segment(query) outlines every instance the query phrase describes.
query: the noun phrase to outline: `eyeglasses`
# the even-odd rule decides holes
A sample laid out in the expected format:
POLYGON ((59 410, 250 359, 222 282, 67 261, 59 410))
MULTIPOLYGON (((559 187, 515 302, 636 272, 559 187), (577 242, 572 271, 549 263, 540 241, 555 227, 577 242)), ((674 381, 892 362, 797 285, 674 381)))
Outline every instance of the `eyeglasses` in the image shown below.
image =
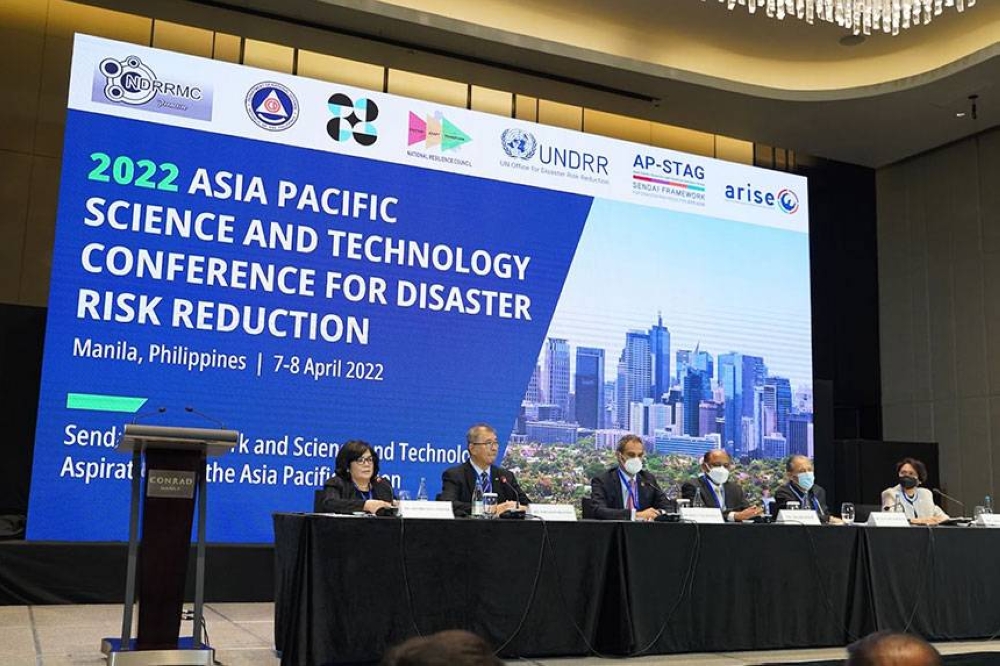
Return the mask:
POLYGON ((361 457, 351 462, 358 463, 360 465, 364 465, 373 464, 374 461, 372 456, 367 456, 361 457))
POLYGON ((472 442, 472 445, 488 446, 492 448, 498 448, 499 444, 498 440, 493 440, 485 442, 472 442))

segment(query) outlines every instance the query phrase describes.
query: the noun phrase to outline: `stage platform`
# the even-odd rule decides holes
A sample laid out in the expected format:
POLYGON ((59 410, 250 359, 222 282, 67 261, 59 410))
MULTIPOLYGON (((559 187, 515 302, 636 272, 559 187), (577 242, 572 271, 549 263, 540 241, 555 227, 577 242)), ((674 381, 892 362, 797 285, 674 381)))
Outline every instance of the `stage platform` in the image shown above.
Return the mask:
MULTIPOLYGON (((100 652, 100 639, 120 631, 121 606, 93 605, 0 606, 0 662, 5 666, 100 666, 106 662, 100 652)), ((277 666, 279 662, 273 651, 273 603, 215 603, 206 605, 206 621, 209 639, 217 651, 217 660, 226 666, 277 666)), ((816 662, 838 663, 846 655, 842 647, 825 649, 666 655, 634 658, 625 661, 636 666, 747 666, 753 664, 790 664, 816 662)), ((1000 663, 1000 641, 937 644, 943 654, 956 656, 945 659, 948 666, 990 666, 1000 663)), ((565 659, 555 658, 509 660, 510 664, 553 666, 598 666, 620 661, 586 657, 565 659)))

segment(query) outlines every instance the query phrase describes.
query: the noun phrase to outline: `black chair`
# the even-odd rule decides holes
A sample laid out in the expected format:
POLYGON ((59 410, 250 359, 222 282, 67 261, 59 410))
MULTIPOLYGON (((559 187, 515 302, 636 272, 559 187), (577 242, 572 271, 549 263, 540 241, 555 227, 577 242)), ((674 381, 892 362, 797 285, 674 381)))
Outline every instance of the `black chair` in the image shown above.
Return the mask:
POLYGON ((323 513, 324 511, 322 504, 324 495, 324 489, 318 489, 314 491, 314 501, 313 512, 318 513, 323 513))
POLYGON ((595 519, 595 513, 593 505, 593 500, 588 497, 581 498, 582 518, 585 519, 595 519))
POLYGON ((855 504, 855 522, 860 523, 866 523, 871 513, 876 512, 880 512, 882 509, 881 505, 877 504, 855 504))

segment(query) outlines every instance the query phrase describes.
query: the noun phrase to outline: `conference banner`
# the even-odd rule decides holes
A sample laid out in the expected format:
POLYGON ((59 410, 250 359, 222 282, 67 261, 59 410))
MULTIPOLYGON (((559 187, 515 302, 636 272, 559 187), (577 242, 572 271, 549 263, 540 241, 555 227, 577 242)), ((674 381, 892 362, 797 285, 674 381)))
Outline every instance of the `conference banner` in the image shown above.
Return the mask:
POLYGON ((208 461, 210 541, 270 542, 272 511, 312 511, 314 493, 332 474, 341 444, 355 438, 372 443, 396 495, 415 496, 422 480, 433 499, 444 469, 466 460, 465 432, 473 423, 492 423, 502 442, 501 454, 539 501, 569 501, 585 491, 588 472, 609 462, 608 446, 625 432, 636 432, 664 465, 721 446, 743 461, 769 460, 812 449, 807 187, 801 177, 310 79, 79 35, 73 57, 28 521, 29 539, 98 541, 126 539, 132 459, 114 450, 126 423, 237 429, 242 439, 232 454, 208 461))

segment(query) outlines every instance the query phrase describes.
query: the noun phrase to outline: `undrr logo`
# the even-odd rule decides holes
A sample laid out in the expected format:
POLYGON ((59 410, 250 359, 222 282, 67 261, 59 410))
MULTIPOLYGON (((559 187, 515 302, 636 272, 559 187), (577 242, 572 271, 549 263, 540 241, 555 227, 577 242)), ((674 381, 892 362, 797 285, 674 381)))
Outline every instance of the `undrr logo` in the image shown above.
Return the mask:
POLYGON ((523 159, 527 160, 534 156, 538 146, 538 144, 533 134, 517 128, 512 128, 504 131, 501 136, 501 140, 504 151, 510 157, 523 159))
POLYGON ((374 123, 379 113, 378 107, 371 99, 363 98, 353 101, 346 94, 338 93, 331 96, 328 101, 328 107, 334 118, 327 123, 327 131, 329 136, 337 142, 348 142, 353 138, 356 142, 364 146, 371 146, 378 140, 377 129, 374 123))

